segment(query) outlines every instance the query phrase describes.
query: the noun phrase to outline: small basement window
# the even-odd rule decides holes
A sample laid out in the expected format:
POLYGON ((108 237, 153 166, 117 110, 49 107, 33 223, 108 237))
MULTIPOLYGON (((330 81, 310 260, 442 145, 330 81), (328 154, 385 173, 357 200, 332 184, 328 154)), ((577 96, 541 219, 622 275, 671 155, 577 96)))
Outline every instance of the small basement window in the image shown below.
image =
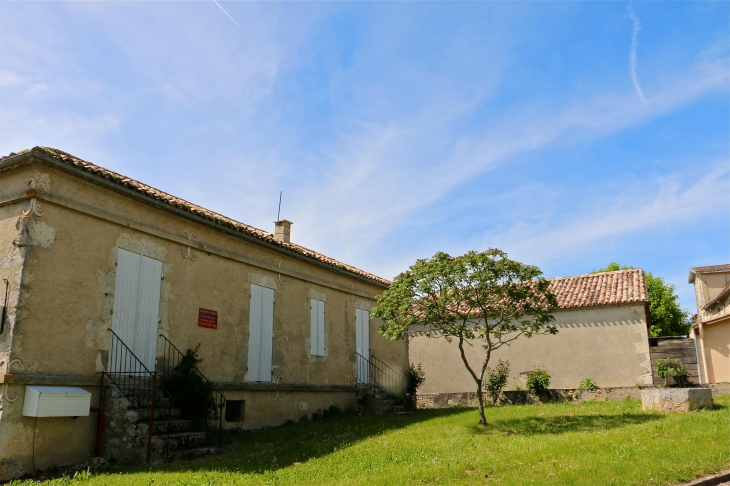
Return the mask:
POLYGON ((227 400, 226 403, 225 418, 226 422, 244 422, 245 412, 245 400, 227 400))

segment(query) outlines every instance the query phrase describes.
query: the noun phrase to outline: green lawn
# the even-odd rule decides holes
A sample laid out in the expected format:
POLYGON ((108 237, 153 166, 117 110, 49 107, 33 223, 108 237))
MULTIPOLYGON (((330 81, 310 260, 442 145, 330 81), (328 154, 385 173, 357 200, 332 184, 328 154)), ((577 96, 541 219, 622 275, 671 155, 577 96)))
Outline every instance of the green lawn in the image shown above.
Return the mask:
POLYGON ((730 466, 730 396, 716 398, 717 409, 683 414, 642 413, 639 401, 511 406, 486 409, 489 427, 479 427, 476 409, 423 410, 413 414, 394 416, 359 416, 288 425, 276 428, 242 433, 233 437, 229 451, 218 456, 150 468, 92 470, 91 477, 78 480, 58 479, 51 484, 77 483, 97 485, 330 484, 381 485, 426 484, 461 484, 648 485, 681 483, 703 475, 720 471, 730 466))

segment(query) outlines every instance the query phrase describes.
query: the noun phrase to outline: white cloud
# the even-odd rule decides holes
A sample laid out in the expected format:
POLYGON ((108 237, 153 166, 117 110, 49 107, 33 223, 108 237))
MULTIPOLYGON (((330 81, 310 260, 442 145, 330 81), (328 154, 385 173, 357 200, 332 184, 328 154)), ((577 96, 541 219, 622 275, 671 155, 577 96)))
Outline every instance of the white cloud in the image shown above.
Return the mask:
POLYGON ((632 29, 632 36, 630 52, 630 71, 633 84, 642 102, 646 102, 646 100, 638 80, 636 65, 637 63, 638 35, 641 28, 641 24, 632 7, 628 6, 628 12, 633 24, 632 29))
POLYGON ((456 133, 460 118, 469 114, 469 105, 438 96, 417 112, 399 121, 363 124, 355 134, 341 138, 336 150, 327 155, 326 168, 319 180, 306 182, 297 192, 298 200, 307 202, 294 211, 293 220, 300 223, 293 234, 298 241, 353 262, 366 260, 367 267, 382 272, 395 272, 390 263, 383 262, 381 249, 384 241, 401 231, 422 210, 450 194, 472 178, 511 162, 520 154, 544 149, 559 140, 581 140, 597 138, 646 122, 670 112, 710 92, 726 88, 728 77, 723 61, 701 63, 666 80, 650 104, 636 105, 633 93, 609 93, 593 99, 551 109, 537 107, 528 101, 497 121, 485 131, 460 135, 456 133), (465 106, 463 111, 438 110, 451 105, 465 106), (438 135, 455 134, 453 138, 438 135))
MULTIPOLYGON (((659 177, 654 180, 643 180, 630 185, 618 194, 609 187, 597 188, 598 192, 609 192, 607 196, 590 199, 583 202, 575 211, 558 220, 552 219, 540 225, 523 225, 518 223, 507 231, 490 239, 490 245, 509 250, 510 254, 519 259, 545 262, 558 261, 567 257, 592 252, 618 237, 626 237, 638 247, 652 244, 651 238, 639 237, 666 227, 713 217, 727 211, 728 183, 728 161, 721 161, 713 164, 708 172, 687 184, 687 179, 695 174, 685 173, 659 177)), ((694 164, 688 166, 708 167, 706 163, 694 164)))

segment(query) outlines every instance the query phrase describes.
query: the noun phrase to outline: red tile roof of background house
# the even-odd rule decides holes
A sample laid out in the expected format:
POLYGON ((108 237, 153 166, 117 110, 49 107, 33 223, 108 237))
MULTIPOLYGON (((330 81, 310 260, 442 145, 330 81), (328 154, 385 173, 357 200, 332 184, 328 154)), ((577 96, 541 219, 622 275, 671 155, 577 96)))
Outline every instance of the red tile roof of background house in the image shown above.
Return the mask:
POLYGON ((694 267, 690 269, 688 280, 688 283, 693 283, 696 274, 711 273, 719 273, 730 272, 730 264, 719 264, 717 265, 704 266, 698 267, 694 267))
POLYGON ((720 264, 718 265, 712 265, 708 266, 696 267, 691 268, 691 271, 695 273, 709 273, 726 272, 730 272, 730 264, 720 264))
POLYGON ((644 303, 649 302, 645 274, 642 269, 631 269, 618 271, 549 279, 551 283, 550 288, 558 300, 559 307, 563 309, 631 303, 644 303))

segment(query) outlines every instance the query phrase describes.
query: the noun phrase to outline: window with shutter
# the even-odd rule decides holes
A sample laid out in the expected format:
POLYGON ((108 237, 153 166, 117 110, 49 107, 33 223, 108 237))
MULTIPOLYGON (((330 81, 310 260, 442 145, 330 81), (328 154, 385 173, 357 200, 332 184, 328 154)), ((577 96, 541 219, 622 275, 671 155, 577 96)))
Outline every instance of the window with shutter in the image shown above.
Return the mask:
POLYGON ((273 320, 274 300, 274 290, 252 284, 251 290, 249 333, 248 371, 247 376, 248 381, 271 381, 272 375, 273 320))
POLYGON ((324 319, 325 303, 326 302, 314 299, 310 299, 311 315, 310 354, 314 356, 325 356, 325 332, 324 319))
MULTIPOLYGON (((158 327, 162 270, 162 262, 127 250, 118 249, 112 326, 113 330, 142 363, 150 370, 154 370, 158 327)), ((113 361, 117 358, 110 355, 110 367, 119 370, 120 366, 127 367, 127 371, 140 371, 130 368, 133 364, 127 363, 118 364, 113 361)))

